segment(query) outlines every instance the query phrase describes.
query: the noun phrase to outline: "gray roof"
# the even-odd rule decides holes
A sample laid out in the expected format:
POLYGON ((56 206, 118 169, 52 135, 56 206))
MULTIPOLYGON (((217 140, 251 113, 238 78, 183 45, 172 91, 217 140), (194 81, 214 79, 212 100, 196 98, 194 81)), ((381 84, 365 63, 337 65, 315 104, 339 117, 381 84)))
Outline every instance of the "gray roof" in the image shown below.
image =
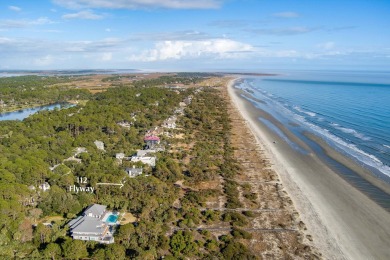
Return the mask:
POLYGON ((127 168, 124 170, 128 173, 137 174, 142 174, 143 169, 141 168, 127 168))
POLYGON ((88 233, 99 234, 97 235, 103 234, 104 231, 106 227, 106 225, 104 222, 97 218, 86 216, 81 216, 69 222, 70 230, 73 233, 88 233))
POLYGON ((104 145, 105 144, 101 141, 96 140, 94 143, 98 149, 103 150, 105 150, 104 145))
POLYGON ((137 154, 136 155, 137 157, 141 157, 146 156, 146 155, 151 153, 155 153, 157 151, 154 149, 148 149, 144 150, 137 150, 137 154))
POLYGON ((82 217, 83 216, 80 216, 72 220, 67 224, 71 227, 73 226, 71 225, 73 225, 79 221, 82 217))
POLYGON ((92 213, 94 215, 103 215, 105 211, 107 206, 98 204, 94 204, 90 206, 83 212, 84 214, 85 215, 89 215, 87 214, 92 213))

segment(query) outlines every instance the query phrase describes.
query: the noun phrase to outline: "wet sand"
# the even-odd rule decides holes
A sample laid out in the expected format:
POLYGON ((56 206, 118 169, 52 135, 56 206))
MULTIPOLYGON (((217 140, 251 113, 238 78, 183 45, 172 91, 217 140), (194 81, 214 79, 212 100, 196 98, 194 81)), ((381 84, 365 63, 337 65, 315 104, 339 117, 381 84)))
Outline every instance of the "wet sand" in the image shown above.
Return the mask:
MULTIPOLYGON (((299 140, 277 121, 273 117, 257 108, 241 96, 241 91, 233 88, 233 80, 228 87, 230 97, 239 110, 246 121, 248 126, 256 137, 259 146, 263 149, 273 165, 273 169, 277 172, 286 190, 292 199, 295 206, 313 238, 316 246, 326 259, 390 259, 390 213, 378 205, 339 176, 311 152, 306 156, 293 149, 276 134, 270 130, 258 120, 259 116, 265 118, 281 129, 284 134, 310 151, 310 148, 299 142, 299 140)), ((326 146, 326 151, 333 159, 342 156, 326 146)))

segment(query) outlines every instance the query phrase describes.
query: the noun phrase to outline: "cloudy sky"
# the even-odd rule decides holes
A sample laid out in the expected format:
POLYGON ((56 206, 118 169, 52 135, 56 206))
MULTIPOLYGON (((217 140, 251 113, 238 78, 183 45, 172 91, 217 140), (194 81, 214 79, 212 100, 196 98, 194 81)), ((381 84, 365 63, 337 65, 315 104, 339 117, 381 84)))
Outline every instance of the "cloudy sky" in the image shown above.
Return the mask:
POLYGON ((303 0, 41 0, 37 1, 25 0, 2 0, 0 4, 0 69, 139 69, 184 71, 284 69, 357 69, 388 70, 390 66, 390 0, 329 0, 325 1, 303 0))

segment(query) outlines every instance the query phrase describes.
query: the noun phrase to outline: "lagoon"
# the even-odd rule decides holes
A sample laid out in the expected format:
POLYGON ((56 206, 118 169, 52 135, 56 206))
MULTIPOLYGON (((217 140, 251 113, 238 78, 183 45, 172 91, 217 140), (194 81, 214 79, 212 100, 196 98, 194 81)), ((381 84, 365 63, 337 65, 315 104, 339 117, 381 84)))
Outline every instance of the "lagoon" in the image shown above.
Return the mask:
POLYGON ((43 110, 53 110, 57 108, 59 109, 71 107, 75 105, 68 103, 55 103, 53 104, 23 109, 17 111, 0 113, 0 121, 9 120, 22 120, 26 118, 31 115, 43 110))

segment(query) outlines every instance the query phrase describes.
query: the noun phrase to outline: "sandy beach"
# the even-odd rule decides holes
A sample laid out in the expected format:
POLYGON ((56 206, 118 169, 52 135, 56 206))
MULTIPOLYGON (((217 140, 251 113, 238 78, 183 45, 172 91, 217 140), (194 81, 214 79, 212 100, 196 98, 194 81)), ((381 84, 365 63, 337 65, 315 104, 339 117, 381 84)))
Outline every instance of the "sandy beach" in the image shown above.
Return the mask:
MULTIPOLYGON (((326 259, 390 259, 390 213, 379 206, 365 195, 353 187, 333 171, 312 153, 304 155, 295 151, 277 135, 271 131, 258 120, 259 116, 265 118, 281 129, 287 136, 298 143, 299 141, 292 134, 270 115, 260 110, 241 96, 241 92, 233 87, 235 81, 231 81, 228 87, 228 91, 231 99, 239 111, 257 140, 258 144, 265 152, 282 182, 285 189, 293 201, 294 205, 312 237, 316 246, 326 259)), ((342 156, 327 147, 326 151, 333 157, 342 156)), ((309 152, 311 148, 305 147, 309 152)))

